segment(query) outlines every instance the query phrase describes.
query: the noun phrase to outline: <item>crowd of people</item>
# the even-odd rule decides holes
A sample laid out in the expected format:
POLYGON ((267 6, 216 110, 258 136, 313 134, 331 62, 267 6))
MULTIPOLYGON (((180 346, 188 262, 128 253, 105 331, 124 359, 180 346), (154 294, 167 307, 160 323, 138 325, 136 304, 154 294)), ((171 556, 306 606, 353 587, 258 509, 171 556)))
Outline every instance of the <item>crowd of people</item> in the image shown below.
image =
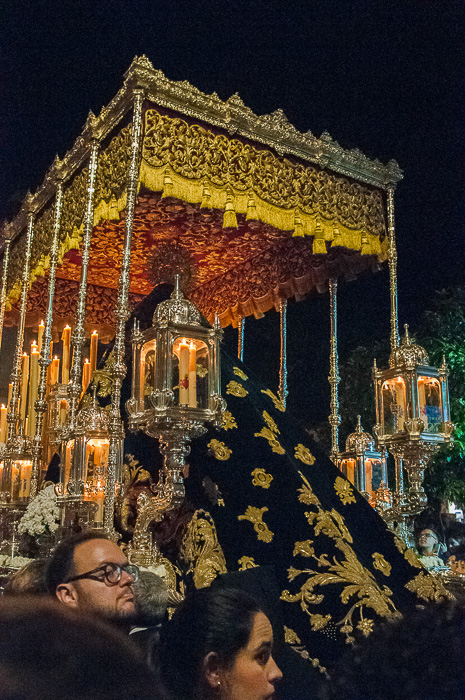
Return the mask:
MULTIPOLYGON (((162 579, 129 563, 123 551, 114 542, 95 532, 86 532, 61 541, 48 561, 35 560, 11 577, 0 603, 0 700, 111 700, 128 696, 144 700, 270 700, 274 698, 296 700, 295 695, 286 694, 282 671, 274 659, 273 625, 253 597, 241 589, 213 586, 195 591, 179 604, 169 620, 170 594, 162 579)), ((301 689, 299 697, 320 700, 393 700, 464 699, 463 661, 465 617, 461 606, 448 604, 415 612, 412 616, 380 628, 367 643, 350 650, 325 683, 301 689)), ((431 538, 423 532, 419 539, 424 548, 431 538)))

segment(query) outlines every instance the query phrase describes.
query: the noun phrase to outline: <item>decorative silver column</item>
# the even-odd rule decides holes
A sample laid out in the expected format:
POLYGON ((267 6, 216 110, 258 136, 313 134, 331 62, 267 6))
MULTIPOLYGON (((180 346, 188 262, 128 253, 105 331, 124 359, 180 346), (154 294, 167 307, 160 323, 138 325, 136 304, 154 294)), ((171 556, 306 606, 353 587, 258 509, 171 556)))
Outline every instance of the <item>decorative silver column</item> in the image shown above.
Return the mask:
POLYGON ((287 376, 287 300, 281 300, 279 314, 280 312, 280 359, 279 382, 278 395, 285 408, 288 393, 287 376))
POLYGON ((69 413, 69 427, 71 435, 76 427, 76 414, 82 387, 81 377, 82 373, 82 360, 83 348, 86 340, 85 329, 85 321, 87 286, 87 280, 90 251, 91 237, 93 228, 94 200, 95 185, 98 162, 99 144, 97 140, 92 140, 88 174, 86 208, 84 222, 81 275, 76 316, 76 324, 72 335, 73 361, 71 369, 71 379, 69 413))
POLYGON ((329 417, 329 421, 331 428, 331 459, 336 463, 339 450, 339 445, 338 441, 341 418, 338 412, 339 408, 338 393, 338 385, 340 381, 338 363, 337 340, 337 279, 329 279, 330 306, 330 374, 328 378, 331 388, 331 398, 330 405, 331 413, 329 417))
POLYGON ((394 205, 394 187, 390 186, 387 191, 388 236, 389 238, 389 258, 390 296, 391 307, 390 322, 391 327, 390 336, 391 353, 390 358, 390 366, 393 367, 395 362, 394 358, 396 349, 399 345, 398 310, 397 281, 397 256, 395 232, 394 205))
POLYGON ((245 321, 244 317, 240 317, 238 324, 238 358, 241 362, 243 361, 244 347, 244 333, 245 321))
POLYGON ((53 304, 59 247, 59 237, 63 197, 63 183, 58 180, 54 210, 53 233, 50 254, 48 289, 48 299, 41 353, 39 360, 39 381, 37 399, 35 403, 36 417, 36 425, 32 448, 32 463, 30 497, 32 498, 37 494, 39 483, 39 471, 42 449, 42 433, 44 414, 47 408, 45 397, 46 393, 47 369, 51 361, 50 354, 50 346, 53 315, 53 304))
POLYGON ((8 228, 5 235, 5 244, 3 258, 3 262, 2 279, 0 297, 0 348, 1 350, 6 304, 6 300, 7 282, 11 240, 8 228))
POLYGON ((134 93, 131 150, 128 173, 124 244, 121 270, 119 279, 117 303, 115 311, 116 327, 115 342, 113 350, 114 356, 114 382, 110 412, 109 429, 110 436, 107 479, 105 488, 104 529, 110 537, 116 537, 114 526, 114 514, 115 492, 117 480, 118 459, 123 438, 120 405, 122 383, 126 373, 126 367, 124 363, 125 345, 125 323, 129 317, 128 302, 130 280, 131 239, 138 181, 142 127, 142 109, 144 97, 143 89, 135 89, 134 93))

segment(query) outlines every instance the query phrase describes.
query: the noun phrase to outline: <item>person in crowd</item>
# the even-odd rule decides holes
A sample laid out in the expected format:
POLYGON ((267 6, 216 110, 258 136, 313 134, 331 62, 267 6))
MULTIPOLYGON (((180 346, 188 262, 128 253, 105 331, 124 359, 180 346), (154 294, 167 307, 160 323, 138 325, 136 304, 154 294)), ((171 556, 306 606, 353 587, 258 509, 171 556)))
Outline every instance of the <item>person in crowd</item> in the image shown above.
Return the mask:
POLYGON ((277 683, 283 675, 272 657, 273 637, 271 624, 252 597, 240 590, 223 588, 204 588, 196 591, 182 602, 170 621, 162 626, 160 646, 160 666, 162 679, 171 697, 177 700, 208 700, 213 697, 219 700, 271 700, 277 683))
POLYGON ((402 618, 377 627, 362 644, 345 652, 332 675, 331 690, 319 695, 321 700, 463 700, 465 685, 465 667, 463 663, 465 652, 464 634, 465 610, 461 605, 447 603, 436 603, 414 611, 402 618))
POLYGON ((436 531, 433 528, 429 527, 421 530, 416 536, 415 540, 419 559, 427 569, 438 566, 444 566, 443 560, 438 556, 439 542, 439 537, 436 531))
POLYGON ((153 668, 157 668, 156 651, 158 647, 160 628, 162 623, 166 616, 170 596, 167 586, 161 577, 150 571, 140 571, 138 579, 134 584, 135 606, 138 619, 136 623, 129 632, 132 641, 136 643, 145 654, 149 665, 153 668))
POLYGON ((455 521, 450 524, 446 531, 446 541, 447 549, 446 558, 448 559, 454 552, 455 548, 465 545, 465 525, 459 521, 455 521))
POLYGON ((29 562, 10 577, 3 591, 4 595, 44 595, 48 594, 45 578, 48 559, 36 559, 29 562))
POLYGON ((47 566, 46 581, 48 593, 56 597, 62 604, 87 612, 92 612, 109 619, 119 620, 135 616, 134 594, 133 585, 138 577, 138 567, 129 563, 121 549, 112 541, 101 534, 87 531, 63 540, 56 548, 47 566))
POLYGON ((162 695, 158 688, 156 680, 135 647, 118 631, 97 618, 92 619, 46 597, 42 598, 21 596, 0 601, 0 699, 5 700, 121 700, 125 698, 136 698, 140 700, 162 700, 162 695))

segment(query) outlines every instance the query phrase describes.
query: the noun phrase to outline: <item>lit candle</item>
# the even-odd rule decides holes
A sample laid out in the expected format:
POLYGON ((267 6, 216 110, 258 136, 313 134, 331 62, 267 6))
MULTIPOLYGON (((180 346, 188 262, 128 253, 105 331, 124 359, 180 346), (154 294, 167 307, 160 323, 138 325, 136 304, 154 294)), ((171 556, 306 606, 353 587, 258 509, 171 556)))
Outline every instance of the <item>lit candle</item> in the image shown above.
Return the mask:
POLYGON ((69 381, 70 350, 71 332, 71 328, 67 324, 63 330, 62 339, 63 344, 62 367, 62 383, 66 385, 69 381))
POLYGON ((21 387, 20 390, 20 417, 23 422, 23 428, 25 428, 25 423, 27 407, 27 395, 28 391, 29 371, 29 357, 27 353, 24 353, 22 357, 21 387))
POLYGON ((64 425, 66 421, 68 409, 68 405, 66 400, 61 400, 60 403, 59 413, 59 417, 60 425, 64 425))
POLYGON ((22 495, 23 498, 28 498, 30 494, 31 474, 32 470, 32 466, 29 462, 25 462, 23 466, 22 471, 22 482, 23 486, 22 495))
POLYGON ((189 345, 184 341, 179 344, 179 405, 187 405, 189 400, 189 345))
POLYGON ((5 444, 7 433, 7 409, 3 403, 0 408, 0 442, 5 444))
POLYGON ((54 357, 51 364, 51 382, 50 382, 52 386, 58 383, 59 379, 60 364, 60 360, 58 356, 54 356, 54 357))
POLYGON ((82 376, 82 392, 84 393, 86 390, 89 384, 91 376, 91 367, 90 362, 88 358, 87 357, 84 361, 82 376))
POLYGON ((101 464, 101 456, 102 448, 100 444, 95 444, 94 447, 94 465, 96 466, 100 466, 101 464))
POLYGON ((36 413, 34 405, 37 398, 39 371, 39 366, 38 362, 39 358, 38 346, 34 340, 31 347, 30 366, 29 400, 28 409, 28 433, 30 437, 34 437, 35 433, 36 419, 36 413))
POLYGON ((90 355, 91 375, 96 370, 97 364, 98 337, 98 333, 94 330, 91 335, 90 344, 90 355))
POLYGON ((39 323, 38 330, 38 342, 37 342, 39 353, 41 353, 42 347, 42 343, 45 326, 43 320, 39 323))
POLYGON ((104 501, 105 495, 103 490, 99 490, 96 495, 95 500, 97 507, 97 511, 94 518, 94 523, 103 523, 104 501))
POLYGON ((188 403, 189 407, 197 407, 196 377, 196 361, 197 353, 196 349, 195 344, 191 342, 189 348, 189 364, 188 387, 188 403))

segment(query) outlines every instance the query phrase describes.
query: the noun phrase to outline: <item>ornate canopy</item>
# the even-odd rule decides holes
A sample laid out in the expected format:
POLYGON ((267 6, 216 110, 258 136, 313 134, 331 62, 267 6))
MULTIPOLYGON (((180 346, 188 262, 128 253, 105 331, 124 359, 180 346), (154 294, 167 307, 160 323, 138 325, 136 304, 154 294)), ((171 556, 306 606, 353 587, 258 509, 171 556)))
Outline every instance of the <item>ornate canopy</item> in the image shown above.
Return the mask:
POLYGON ((65 186, 60 228, 60 250, 54 310, 54 327, 57 332, 74 317, 81 270, 81 241, 87 191, 87 161, 92 143, 101 143, 94 197, 94 219, 88 276, 87 323, 110 337, 121 262, 124 233, 127 173, 130 155, 131 126, 128 120, 134 85, 142 86, 145 93, 142 144, 131 251, 130 300, 133 305, 151 291, 150 256, 160 243, 175 240, 189 250, 198 270, 190 296, 210 320, 217 312, 223 325, 236 324, 239 317, 262 314, 288 297, 300 298, 314 289, 324 290, 330 277, 349 277, 376 266, 387 258, 387 246, 384 191, 398 181, 402 174, 393 160, 386 167, 356 151, 345 151, 325 133, 318 139, 309 132, 301 134, 288 121, 281 110, 259 118, 235 95, 223 102, 216 94, 206 95, 186 82, 171 82, 143 56, 135 59, 126 75, 122 89, 97 118, 91 112, 82 133, 62 161, 56 159, 37 194, 28 196, 18 217, 6 227, 6 235, 13 239, 7 289, 10 308, 5 322, 15 323, 25 249, 26 216, 31 207, 37 214, 31 258, 27 324, 35 324, 44 312, 56 182, 61 179, 65 186))

